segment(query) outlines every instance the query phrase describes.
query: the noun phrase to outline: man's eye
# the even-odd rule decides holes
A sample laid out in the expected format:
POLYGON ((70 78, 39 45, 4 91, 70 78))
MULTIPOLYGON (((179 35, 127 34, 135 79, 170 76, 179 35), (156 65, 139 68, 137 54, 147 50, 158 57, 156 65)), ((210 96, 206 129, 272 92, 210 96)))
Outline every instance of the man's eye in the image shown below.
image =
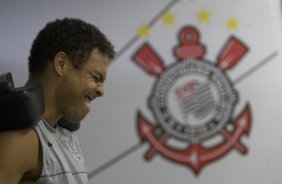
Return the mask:
POLYGON ((95 82, 102 82, 103 80, 104 79, 100 76, 92 76, 92 78, 93 78, 95 82))
POLYGON ((98 81, 100 79, 98 77, 94 76, 92 77, 94 81, 98 81))

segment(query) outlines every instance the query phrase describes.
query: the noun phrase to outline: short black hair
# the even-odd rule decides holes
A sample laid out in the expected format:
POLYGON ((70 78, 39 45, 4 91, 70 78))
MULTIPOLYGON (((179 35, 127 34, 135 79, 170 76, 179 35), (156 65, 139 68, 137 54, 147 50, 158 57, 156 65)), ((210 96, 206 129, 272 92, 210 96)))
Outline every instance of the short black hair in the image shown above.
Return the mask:
POLYGON ((30 55, 28 58, 28 67, 30 75, 42 72, 50 62, 52 62, 55 56, 59 52, 65 52, 73 64, 75 68, 80 69, 83 64, 87 61, 91 53, 94 48, 98 48, 101 52, 109 57, 109 59, 113 59, 115 55, 114 47, 111 43, 101 31, 95 26, 82 20, 75 18, 66 18, 62 19, 56 19, 55 21, 47 23, 45 27, 39 32, 37 36, 34 40, 30 51, 30 55))

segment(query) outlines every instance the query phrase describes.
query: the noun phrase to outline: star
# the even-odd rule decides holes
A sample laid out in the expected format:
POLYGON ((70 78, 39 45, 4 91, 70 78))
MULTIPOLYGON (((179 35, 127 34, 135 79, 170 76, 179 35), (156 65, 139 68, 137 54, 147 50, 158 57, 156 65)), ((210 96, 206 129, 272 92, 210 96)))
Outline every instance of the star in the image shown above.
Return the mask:
POLYGON ((173 25, 175 17, 175 15, 170 12, 165 13, 162 17, 161 16, 162 21, 164 24, 165 25, 173 25))
POLYGON ((239 21, 232 16, 225 22, 227 28, 229 31, 232 30, 237 30, 238 28, 239 21))
POLYGON ((208 21, 210 17, 210 12, 206 11, 208 10, 202 9, 197 13, 198 20, 200 23, 204 23, 208 22, 208 21))
POLYGON ((148 37, 149 35, 150 30, 149 26, 145 24, 142 24, 137 28, 137 32, 140 37, 148 37))

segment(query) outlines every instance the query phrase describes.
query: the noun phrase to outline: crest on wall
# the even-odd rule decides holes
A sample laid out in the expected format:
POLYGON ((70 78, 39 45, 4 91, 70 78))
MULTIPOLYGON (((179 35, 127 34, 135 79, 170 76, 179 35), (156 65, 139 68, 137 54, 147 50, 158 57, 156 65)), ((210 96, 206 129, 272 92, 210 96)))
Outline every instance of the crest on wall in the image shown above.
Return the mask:
POLYGON ((204 58, 206 47, 200 41, 200 35, 196 27, 190 26, 186 26, 181 29, 178 36, 179 40, 179 45, 172 50, 177 60, 169 66, 164 66, 164 62, 159 55, 149 43, 145 43, 133 54, 132 59, 148 74, 156 78, 147 99, 148 108, 152 114, 155 121, 151 123, 139 110, 136 120, 138 133, 141 140, 149 144, 150 148, 145 154, 145 160, 151 160, 157 153, 173 162, 187 166, 196 174, 206 165, 222 157, 234 149, 237 149, 240 153, 245 154, 247 150, 246 146, 242 144, 241 137, 249 133, 251 125, 251 109, 248 103, 241 109, 239 114, 234 114, 234 110, 239 100, 239 93, 234 87, 232 82, 226 73, 226 71, 236 68, 241 59, 248 51, 248 47, 238 38, 234 36, 230 36, 227 40, 223 48, 219 53, 216 62, 210 62, 204 58))

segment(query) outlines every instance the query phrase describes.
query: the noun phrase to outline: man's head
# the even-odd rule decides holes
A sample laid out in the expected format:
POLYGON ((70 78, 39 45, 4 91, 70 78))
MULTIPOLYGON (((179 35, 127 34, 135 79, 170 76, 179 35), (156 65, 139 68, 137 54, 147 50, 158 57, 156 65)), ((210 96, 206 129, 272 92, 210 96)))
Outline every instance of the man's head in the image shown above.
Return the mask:
POLYGON ((98 48, 102 53, 106 55, 111 59, 114 57, 115 53, 112 45, 105 36, 98 28, 91 24, 85 22, 79 19, 66 18, 61 20, 58 19, 54 21, 49 23, 39 32, 37 36, 33 42, 30 52, 29 61, 29 71, 30 75, 38 74, 42 72, 50 62, 53 62, 55 55, 59 52, 64 52, 72 62, 75 68, 80 69, 82 65, 86 62, 92 52, 93 48, 98 48))
POLYGON ((89 103, 97 97, 102 96, 104 92, 103 86, 107 71, 109 61, 113 58, 115 53, 112 45, 102 33, 95 26, 78 19, 72 19, 67 18, 48 23, 39 33, 34 41, 30 52, 29 61, 29 67, 30 79, 41 82, 43 86, 45 94, 46 111, 44 115, 51 121, 63 117, 72 122, 78 122, 83 119, 90 109, 89 103))

